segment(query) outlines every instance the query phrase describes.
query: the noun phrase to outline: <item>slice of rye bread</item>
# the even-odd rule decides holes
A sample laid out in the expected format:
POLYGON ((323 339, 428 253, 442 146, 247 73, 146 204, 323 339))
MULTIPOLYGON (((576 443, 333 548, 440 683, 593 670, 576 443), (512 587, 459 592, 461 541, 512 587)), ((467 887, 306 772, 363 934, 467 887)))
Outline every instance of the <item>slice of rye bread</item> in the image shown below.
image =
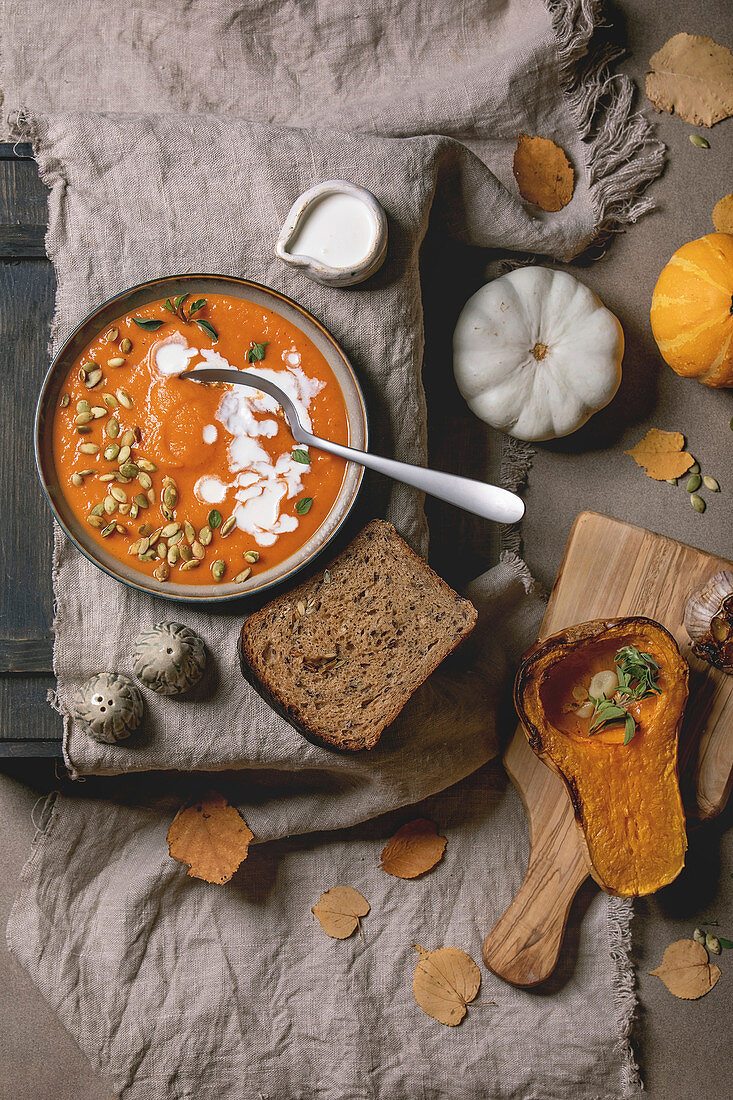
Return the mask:
POLYGON ((417 556, 388 522, 374 519, 326 569, 288 593, 277 597, 245 621, 240 638, 240 659, 243 673, 266 700, 309 738, 341 750, 356 751, 375 747, 384 729, 396 718, 409 698, 445 658, 472 631, 478 616, 471 602, 460 597, 417 556))

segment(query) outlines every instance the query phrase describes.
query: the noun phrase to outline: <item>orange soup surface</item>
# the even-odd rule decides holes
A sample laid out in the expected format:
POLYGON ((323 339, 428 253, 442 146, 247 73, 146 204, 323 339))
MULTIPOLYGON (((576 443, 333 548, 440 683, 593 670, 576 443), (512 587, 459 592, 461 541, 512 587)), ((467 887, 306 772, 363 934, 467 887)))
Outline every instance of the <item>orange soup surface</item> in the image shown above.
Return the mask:
POLYGON ((60 486, 75 515, 88 526, 93 538, 114 556, 161 581, 196 584, 245 580, 291 556, 317 531, 336 502, 345 472, 344 460, 296 444, 277 403, 259 391, 221 384, 201 385, 180 379, 181 372, 197 366, 218 366, 262 373, 288 392, 314 434, 348 444, 348 417, 340 387, 322 354, 296 326, 262 306, 224 295, 174 299, 167 309, 165 298, 119 317, 87 347, 68 373, 53 425, 54 456, 60 486))

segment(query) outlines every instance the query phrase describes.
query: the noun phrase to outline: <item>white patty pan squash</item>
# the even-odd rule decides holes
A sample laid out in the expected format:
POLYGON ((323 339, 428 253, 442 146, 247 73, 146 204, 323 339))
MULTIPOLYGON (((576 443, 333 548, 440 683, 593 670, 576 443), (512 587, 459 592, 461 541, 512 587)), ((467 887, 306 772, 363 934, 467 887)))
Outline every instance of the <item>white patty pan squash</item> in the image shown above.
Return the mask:
POLYGON ((521 440, 538 441, 568 435, 582 426, 589 417, 609 403, 620 386, 624 339, 620 323, 591 290, 567 273, 542 267, 526 267, 510 272, 483 286, 468 300, 459 317, 453 339, 454 372, 458 388, 472 410, 481 420, 521 440))

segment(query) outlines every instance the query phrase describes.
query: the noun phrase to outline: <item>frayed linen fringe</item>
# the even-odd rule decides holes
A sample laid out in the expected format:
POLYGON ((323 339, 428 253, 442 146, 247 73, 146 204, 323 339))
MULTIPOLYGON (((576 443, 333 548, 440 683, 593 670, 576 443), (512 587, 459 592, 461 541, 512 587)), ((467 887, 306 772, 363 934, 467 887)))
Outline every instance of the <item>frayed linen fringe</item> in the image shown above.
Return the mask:
POLYGON ((618 1035, 614 1048, 621 1058, 621 1083, 622 1087, 621 1100, 633 1097, 644 1089, 630 1040, 636 1010, 635 973, 630 955, 632 943, 631 924, 633 909, 632 901, 627 898, 608 897, 608 911, 610 954, 616 966, 616 974, 613 980, 613 997, 618 1029, 618 1035))

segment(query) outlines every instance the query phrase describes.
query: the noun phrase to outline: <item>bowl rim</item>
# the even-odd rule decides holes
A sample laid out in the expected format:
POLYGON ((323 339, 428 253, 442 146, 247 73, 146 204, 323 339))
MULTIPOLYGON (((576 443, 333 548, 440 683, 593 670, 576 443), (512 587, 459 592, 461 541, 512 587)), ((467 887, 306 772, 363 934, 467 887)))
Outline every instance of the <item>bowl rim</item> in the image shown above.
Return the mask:
POLYGON ((311 564, 328 546, 351 514, 363 482, 364 467, 357 467, 356 481, 349 498, 343 506, 343 514, 329 531, 327 537, 317 545, 307 557, 285 573, 250 591, 212 591, 211 595, 188 594, 166 591, 162 581, 156 587, 129 579, 110 568, 79 542, 57 509, 44 472, 41 454, 41 428, 49 388, 54 380, 58 364, 79 332, 111 305, 128 297, 138 291, 153 290, 160 285, 176 282, 210 279, 233 284, 240 288, 252 288, 286 304, 319 330, 339 358, 353 385, 358 399, 364 443, 364 450, 368 450, 369 432, 366 404, 363 391, 353 366, 338 342, 322 322, 296 301, 279 291, 257 281, 234 275, 197 272, 160 276, 128 287, 106 299, 83 317, 66 338, 53 359, 44 377, 37 399, 34 420, 34 455, 37 474, 44 494, 56 522, 76 548, 96 567, 119 583, 150 596, 178 603, 205 606, 257 598, 263 593, 288 583, 311 564))

